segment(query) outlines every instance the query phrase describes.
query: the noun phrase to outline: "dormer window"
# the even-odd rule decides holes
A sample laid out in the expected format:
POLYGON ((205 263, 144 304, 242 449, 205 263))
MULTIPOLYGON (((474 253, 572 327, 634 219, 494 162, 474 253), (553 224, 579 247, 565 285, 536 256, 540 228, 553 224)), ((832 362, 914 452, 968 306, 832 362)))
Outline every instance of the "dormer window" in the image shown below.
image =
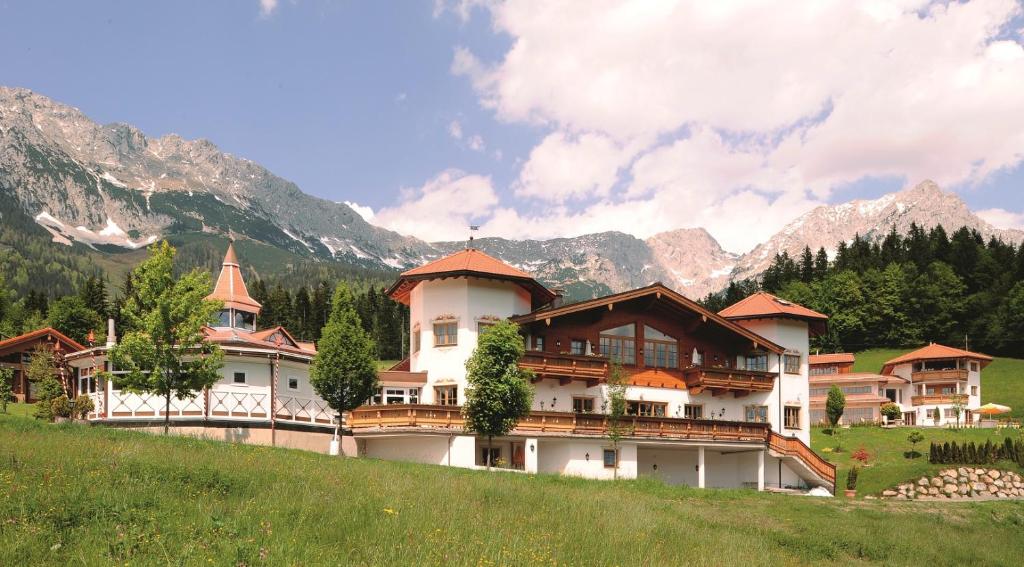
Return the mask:
POLYGON ((255 330, 255 319, 256 317, 254 313, 234 310, 234 314, 235 328, 253 331, 255 330))

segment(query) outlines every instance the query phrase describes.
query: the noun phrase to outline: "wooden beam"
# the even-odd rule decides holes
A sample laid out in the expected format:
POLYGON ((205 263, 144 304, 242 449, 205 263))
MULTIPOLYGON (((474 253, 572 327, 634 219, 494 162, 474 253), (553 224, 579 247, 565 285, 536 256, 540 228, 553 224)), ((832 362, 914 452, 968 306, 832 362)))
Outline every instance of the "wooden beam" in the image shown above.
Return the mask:
POLYGON ((740 398, 745 397, 750 394, 750 390, 738 390, 734 391, 734 397, 736 398, 740 398))
POLYGON ((722 396, 726 394, 728 390, 723 388, 711 388, 711 392, 713 397, 718 397, 722 396))
POLYGON ((572 378, 564 376, 559 377, 559 384, 563 386, 567 385, 572 382, 572 378))
POLYGON ((600 382, 600 380, 595 378, 591 378, 586 380, 586 385, 588 388, 597 386, 600 382))

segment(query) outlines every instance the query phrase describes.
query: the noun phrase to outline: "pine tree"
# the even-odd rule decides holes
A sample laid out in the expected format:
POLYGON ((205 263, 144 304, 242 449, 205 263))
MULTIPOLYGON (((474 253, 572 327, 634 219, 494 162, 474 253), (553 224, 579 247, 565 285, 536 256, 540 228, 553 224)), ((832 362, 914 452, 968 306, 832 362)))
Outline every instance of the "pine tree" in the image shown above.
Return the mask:
POLYGON ((800 268, 801 280, 805 283, 809 283, 813 281, 815 272, 814 265, 814 258, 810 248, 806 245, 801 256, 800 268))

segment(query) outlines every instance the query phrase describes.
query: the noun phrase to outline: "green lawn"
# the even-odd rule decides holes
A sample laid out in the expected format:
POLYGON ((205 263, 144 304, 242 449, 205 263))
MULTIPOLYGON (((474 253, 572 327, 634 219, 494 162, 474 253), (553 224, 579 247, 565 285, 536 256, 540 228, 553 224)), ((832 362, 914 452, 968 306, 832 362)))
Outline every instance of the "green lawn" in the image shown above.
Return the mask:
MULTIPOLYGON (((883 490, 909 480, 915 480, 924 474, 933 473, 950 465, 933 465, 928 463, 929 444, 933 441, 942 442, 951 441, 984 443, 988 439, 994 444, 1001 444, 1006 437, 1021 435, 1017 431, 997 433, 995 429, 964 429, 956 431, 942 428, 916 428, 926 439, 916 445, 921 457, 908 458, 912 445, 906 440, 909 432, 915 428, 896 428, 887 429, 872 426, 841 428, 838 438, 825 434, 821 428, 812 428, 812 448, 820 455, 837 465, 837 483, 840 490, 845 488, 846 475, 851 466, 858 463, 850 456, 857 449, 864 448, 870 456, 867 467, 862 468, 858 483, 858 495, 879 494, 883 490), (842 446, 842 452, 833 452, 837 442, 842 446)), ((1011 462, 1000 462, 998 466, 1003 469, 1024 471, 1011 462)))
POLYGON ((213 442, 70 424, 48 425, 22 416, 0 416, 0 545, 4 565, 400 565, 423 564, 490 565, 633 565, 646 564, 739 565, 958 564, 1015 565, 1024 553, 1024 502, 949 503, 854 501, 756 493, 752 491, 705 491, 667 486, 654 481, 601 482, 552 476, 473 471, 363 459, 342 459, 306 452, 213 442))
MULTIPOLYGON (((1011 407, 1012 411, 1003 417, 1024 418, 1024 359, 998 358, 982 370, 982 383, 981 394, 983 403, 997 403, 1011 407)), ((913 349, 873 349, 857 353, 854 370, 858 372, 880 372, 884 362, 913 349)))

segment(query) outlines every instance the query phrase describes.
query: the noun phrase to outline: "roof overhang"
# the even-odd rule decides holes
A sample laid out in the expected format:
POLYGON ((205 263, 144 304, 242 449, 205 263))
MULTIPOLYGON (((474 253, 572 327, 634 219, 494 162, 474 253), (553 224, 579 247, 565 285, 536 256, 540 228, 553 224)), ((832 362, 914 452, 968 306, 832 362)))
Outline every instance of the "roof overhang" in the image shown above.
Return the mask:
POLYGON ((409 305, 409 297, 413 289, 423 281, 453 278, 469 277, 499 281, 505 281, 515 283, 527 290, 531 294, 533 306, 539 306, 547 304, 556 299, 556 294, 548 289, 531 277, 521 277, 495 274, 491 273, 462 269, 449 271, 417 275, 403 275, 385 292, 389 297, 405 305, 409 305))
POLYGON ((521 325, 547 320, 596 308, 603 307, 616 303, 651 296, 671 302, 700 316, 704 321, 716 324, 750 341, 757 347, 762 347, 777 354, 783 354, 785 349, 760 335, 710 311, 661 283, 656 283, 645 287, 555 308, 536 310, 528 314, 512 317, 511 320, 521 325))

